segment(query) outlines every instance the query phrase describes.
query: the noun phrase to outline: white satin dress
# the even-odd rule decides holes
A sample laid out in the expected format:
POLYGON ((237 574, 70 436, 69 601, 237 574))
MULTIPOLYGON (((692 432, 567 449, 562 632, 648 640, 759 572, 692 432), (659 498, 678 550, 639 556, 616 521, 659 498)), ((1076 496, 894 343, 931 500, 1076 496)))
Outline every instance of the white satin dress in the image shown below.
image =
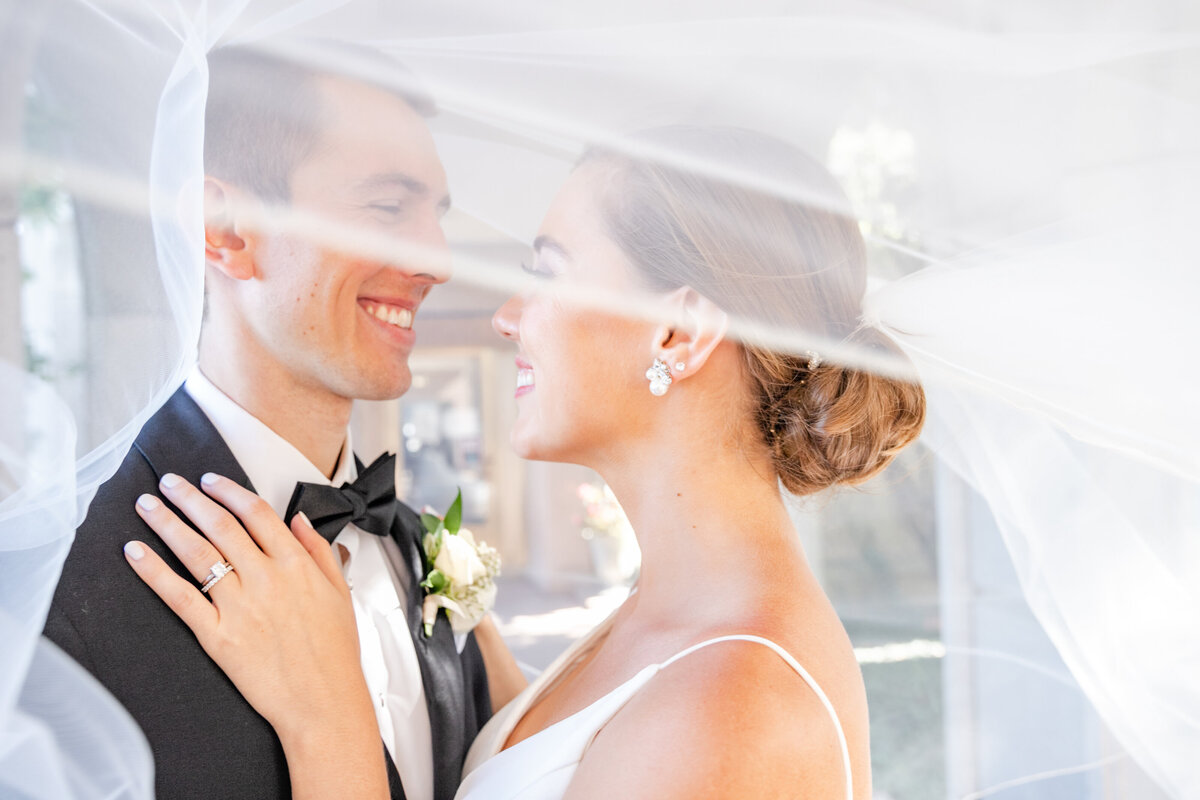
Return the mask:
POLYGON ((714 638, 689 647, 665 661, 647 666, 627 681, 580 711, 550 726, 506 749, 502 749, 516 725, 535 701, 603 641, 611 624, 612 617, 569 648, 536 680, 495 715, 481 730, 469 751, 464 768, 464 779, 454 800, 558 800, 563 797, 579 763, 599 731, 636 693, 662 669, 695 651, 718 643, 735 641, 756 643, 772 649, 804 680, 819 698, 831 718, 839 740, 845 774, 846 799, 853 800, 849 753, 843 730, 835 710, 823 691, 809 673, 784 649, 772 641, 752 635, 733 635, 714 638))

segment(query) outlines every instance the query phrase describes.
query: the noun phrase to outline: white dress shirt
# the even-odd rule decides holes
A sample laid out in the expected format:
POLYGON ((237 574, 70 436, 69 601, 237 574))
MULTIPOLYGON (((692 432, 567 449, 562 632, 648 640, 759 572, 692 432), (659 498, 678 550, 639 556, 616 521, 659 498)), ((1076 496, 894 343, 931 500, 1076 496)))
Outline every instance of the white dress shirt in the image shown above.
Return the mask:
MULTIPOLYGON (((343 553, 343 572, 350 587, 359 636, 363 672, 372 695, 381 735, 399 773, 408 800, 433 800, 433 770, 431 730, 419 666, 407 622, 405 600, 410 570, 396 567, 405 560, 393 538, 376 536, 350 524, 333 540, 343 553)), ((184 383, 187 392, 211 421, 261 497, 282 517, 298 481, 339 486, 358 477, 349 430, 332 479, 327 477, 292 445, 224 394, 196 368, 184 383)))

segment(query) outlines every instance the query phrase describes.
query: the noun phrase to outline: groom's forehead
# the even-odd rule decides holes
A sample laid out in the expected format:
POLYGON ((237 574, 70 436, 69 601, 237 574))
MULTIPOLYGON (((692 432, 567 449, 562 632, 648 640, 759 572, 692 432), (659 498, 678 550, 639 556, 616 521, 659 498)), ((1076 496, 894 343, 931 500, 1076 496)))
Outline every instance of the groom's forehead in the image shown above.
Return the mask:
POLYGON ((318 76, 314 81, 317 103, 310 121, 318 132, 326 136, 337 135, 363 144, 429 135, 426 116, 406 98, 377 85, 338 75, 318 76))
POLYGON ((412 197, 432 197, 436 201, 446 194, 446 177, 431 132, 422 116, 404 99, 374 86, 339 78, 321 80, 319 87, 321 109, 315 129, 315 141, 304 159, 296 165, 292 178, 310 174, 314 168, 321 172, 325 183, 359 194, 382 193, 399 190, 412 197))
MULTIPOLYGON (((437 112, 434 103, 405 67, 376 53, 368 54, 371 81, 247 48, 230 48, 215 51, 209 55, 210 79, 205 122, 205 170, 210 175, 230 181, 274 201, 286 201, 290 192, 290 178, 297 165, 327 148, 358 147, 425 138, 429 131, 423 120, 437 112)), ((361 62, 364 56, 355 51, 351 54, 361 62)))

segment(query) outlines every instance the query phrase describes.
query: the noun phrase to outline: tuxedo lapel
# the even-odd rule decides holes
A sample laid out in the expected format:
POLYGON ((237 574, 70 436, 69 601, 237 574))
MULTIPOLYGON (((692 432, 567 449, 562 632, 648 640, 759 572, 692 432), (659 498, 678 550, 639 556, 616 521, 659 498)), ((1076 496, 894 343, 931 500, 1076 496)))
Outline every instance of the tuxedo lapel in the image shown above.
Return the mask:
POLYGON ((392 532, 400 548, 417 570, 409 582, 406 606, 408 622, 421 672, 424 691, 430 719, 434 770, 434 800, 451 800, 457 791, 464 757, 469 743, 466 727, 468 719, 467 699, 465 695, 463 668, 448 619, 440 611, 431 637, 425 637, 422 616, 424 590, 419 584, 423 578, 425 561, 421 543, 423 532, 418 515, 400 503, 392 532))
POLYGON ((143 428, 133 445, 143 456, 159 479, 167 472, 174 472, 198 486, 201 475, 207 472, 214 472, 232 480, 250 491, 255 491, 249 479, 212 423, 182 386, 181 386, 143 428))
MULTIPOLYGON (((140 724, 154 752, 156 796, 176 800, 200 800, 215 795, 232 800, 284 800, 292 796, 284 753, 270 725, 254 711, 216 664, 207 657, 191 632, 130 569, 121 549, 130 538, 143 540, 183 577, 189 573, 135 512, 135 501, 141 493, 154 493, 163 474, 175 473, 195 484, 206 471, 220 474, 254 492, 250 480, 212 423, 188 393, 180 387, 143 427, 117 475, 100 487, 68 555, 47 622, 46 635, 88 668, 140 724)), ((392 800, 404 799, 403 787, 391 758, 386 758, 392 800)))

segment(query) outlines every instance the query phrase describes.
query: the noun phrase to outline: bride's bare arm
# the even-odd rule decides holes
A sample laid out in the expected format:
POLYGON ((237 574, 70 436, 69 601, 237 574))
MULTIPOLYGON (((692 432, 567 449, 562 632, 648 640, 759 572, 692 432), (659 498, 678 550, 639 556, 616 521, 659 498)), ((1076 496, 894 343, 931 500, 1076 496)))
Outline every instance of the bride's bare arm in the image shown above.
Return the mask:
POLYGON ((204 581, 213 565, 228 561, 235 569, 213 585, 207 597, 173 570, 147 546, 135 541, 126 545, 126 556, 133 569, 196 635, 199 642, 251 704, 276 729, 287 759, 294 798, 305 800, 352 797, 389 797, 383 747, 360 664, 356 626, 348 589, 328 543, 299 515, 289 529, 263 500, 227 479, 205 475, 204 491, 220 504, 177 476, 166 475, 159 490, 206 535, 197 534, 157 498, 147 494, 138 500, 138 513, 178 557, 196 580, 204 581))
POLYGON ((501 636, 491 616, 486 616, 475 628, 476 639, 484 659, 488 680, 489 691, 493 712, 497 711, 513 699, 527 686, 528 682, 507 645, 501 636))

